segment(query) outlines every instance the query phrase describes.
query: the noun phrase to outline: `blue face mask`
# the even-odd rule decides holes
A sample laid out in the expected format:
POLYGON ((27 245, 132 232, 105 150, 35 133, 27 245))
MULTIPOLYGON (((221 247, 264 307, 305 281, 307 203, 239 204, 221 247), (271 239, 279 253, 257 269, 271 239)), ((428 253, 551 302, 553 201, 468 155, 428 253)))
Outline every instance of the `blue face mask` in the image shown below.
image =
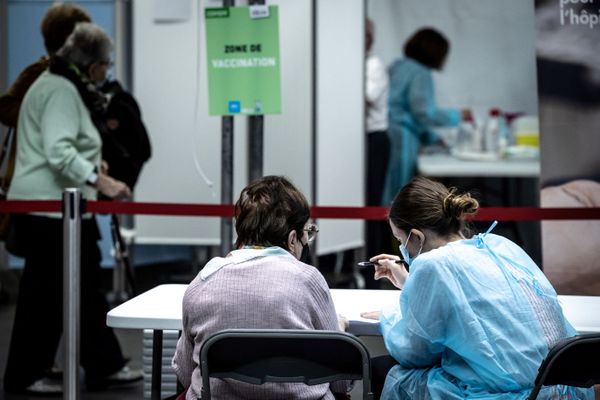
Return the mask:
MULTIPOLYGON (((400 252, 405 262, 410 266, 410 265, 415 258, 419 256, 422 250, 423 245, 421 242, 421 246, 418 252, 415 256, 411 258, 409 252, 404 244, 400 244, 399 249, 400 252)), ((413 232, 409 232, 409 234, 407 238, 406 242, 407 244, 409 240, 412 233, 413 232)))

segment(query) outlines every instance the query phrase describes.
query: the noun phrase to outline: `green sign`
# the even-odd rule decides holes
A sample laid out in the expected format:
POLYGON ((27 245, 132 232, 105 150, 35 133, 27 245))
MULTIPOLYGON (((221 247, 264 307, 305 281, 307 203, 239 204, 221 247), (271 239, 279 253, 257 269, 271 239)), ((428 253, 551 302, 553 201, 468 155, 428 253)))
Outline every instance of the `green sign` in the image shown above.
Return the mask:
POLYGON ((244 115, 277 114, 281 112, 280 89, 280 76, 278 14, 278 6, 252 6, 248 7, 206 8, 205 13, 208 71, 209 115, 244 115))

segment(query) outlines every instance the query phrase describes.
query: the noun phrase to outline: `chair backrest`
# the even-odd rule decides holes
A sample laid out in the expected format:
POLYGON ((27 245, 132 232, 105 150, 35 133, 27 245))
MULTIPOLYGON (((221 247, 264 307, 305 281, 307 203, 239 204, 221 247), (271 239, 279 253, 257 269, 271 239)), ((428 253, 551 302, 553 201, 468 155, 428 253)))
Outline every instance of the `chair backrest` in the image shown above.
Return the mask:
POLYGON ((365 345, 356 336, 343 332, 331 331, 269 329, 232 329, 218 332, 205 339, 200 351, 200 363, 203 385, 201 399, 210 400, 210 378, 229 378, 253 384, 261 384, 267 382, 302 382, 308 385, 313 385, 342 380, 363 380, 363 399, 372 399, 370 355, 365 345))
POLYGON ((562 340, 553 346, 539 368, 534 387, 529 398, 531 400, 536 399, 542 386, 557 385, 564 385, 580 387, 589 387, 600 382, 600 333, 595 334, 579 335, 562 340))

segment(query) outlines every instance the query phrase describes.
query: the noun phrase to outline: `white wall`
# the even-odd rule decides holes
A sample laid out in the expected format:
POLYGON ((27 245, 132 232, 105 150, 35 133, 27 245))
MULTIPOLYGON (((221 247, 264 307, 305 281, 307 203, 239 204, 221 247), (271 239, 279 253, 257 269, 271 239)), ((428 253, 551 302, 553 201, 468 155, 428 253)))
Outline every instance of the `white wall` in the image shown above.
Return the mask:
MULTIPOLYGON (((133 34, 133 90, 139 100, 153 145, 153 156, 144 170, 136 191, 136 200, 145 202, 220 203, 221 118, 208 116, 206 71, 202 6, 209 0, 192 1, 192 12, 189 21, 173 23, 157 23, 153 21, 151 1, 139 0, 133 2, 134 29, 133 34), (197 170, 195 160, 214 184, 212 188, 206 185, 197 170)), ((362 0, 319 0, 319 9, 319 89, 316 168, 317 205, 363 205, 363 81, 362 22, 364 11, 362 0)), ((279 15, 282 97, 282 115, 265 115, 264 174, 287 175, 309 199, 313 199, 312 116, 312 0, 272 0, 268 5, 279 5, 279 15)), ((214 244, 221 242, 218 218, 157 217, 139 216, 135 219, 138 243, 214 244)), ((357 221, 322 220, 317 252, 321 253, 362 246, 362 223, 357 221)), ((236 116, 234 140, 234 202, 246 182, 247 153, 245 118, 236 116)), ((220 6, 220 1, 210 0, 209 6, 220 6)))
MULTIPOLYGON (((318 34, 317 57, 317 204, 323 206, 364 206, 364 144, 365 140, 364 121, 364 0, 317 0, 317 30, 318 34)), ((318 221, 321 231, 318 242, 318 255, 364 246, 363 234, 364 222, 356 220, 326 220, 318 221)))
MULTIPOLYGON (((133 9, 133 90, 140 104, 153 146, 153 156, 144 169, 136 191, 136 200, 151 202, 219 203, 220 183, 220 161, 211 153, 220 152, 220 118, 207 116, 207 100, 205 92, 202 88, 206 86, 206 67, 201 57, 204 33, 199 24, 201 14, 197 2, 193 0, 191 17, 188 21, 175 23, 154 23, 152 1, 134 1, 133 9), (204 182, 197 171, 195 159, 214 184, 212 191, 204 182)), ((140 243, 218 243, 219 231, 217 219, 158 217, 136 216, 135 222, 138 233, 136 240, 140 243)))
POLYGON ((497 106, 506 111, 537 114, 537 96, 534 43, 535 33, 533 0, 369 0, 368 13, 376 25, 376 36, 373 50, 389 64, 398 57, 402 57, 404 42, 414 31, 425 26, 433 27, 444 33, 449 39, 451 47, 446 66, 442 72, 436 75, 436 94, 440 105, 451 107, 470 107, 481 117, 491 107, 497 106))

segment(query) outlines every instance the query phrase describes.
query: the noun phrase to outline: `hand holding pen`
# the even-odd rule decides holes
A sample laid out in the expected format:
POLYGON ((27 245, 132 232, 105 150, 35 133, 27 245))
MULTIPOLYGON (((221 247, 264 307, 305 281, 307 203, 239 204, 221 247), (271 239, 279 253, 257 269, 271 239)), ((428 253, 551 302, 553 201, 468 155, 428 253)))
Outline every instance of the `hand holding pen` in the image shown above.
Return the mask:
POLYGON ((374 279, 378 280, 382 278, 386 278, 394 285, 401 290, 408 275, 408 271, 406 267, 406 263, 397 256, 396 255, 380 254, 380 255, 373 257, 367 262, 359 263, 359 265, 363 264, 363 266, 375 266, 374 279))
MULTIPOLYGON (((356 264, 360 267, 372 267, 380 265, 379 263, 370 261, 362 261, 364 262, 359 262, 356 264)), ((404 260, 400 259, 396 260, 391 260, 389 261, 393 261, 397 264, 404 264, 406 267, 406 263, 404 260)))

